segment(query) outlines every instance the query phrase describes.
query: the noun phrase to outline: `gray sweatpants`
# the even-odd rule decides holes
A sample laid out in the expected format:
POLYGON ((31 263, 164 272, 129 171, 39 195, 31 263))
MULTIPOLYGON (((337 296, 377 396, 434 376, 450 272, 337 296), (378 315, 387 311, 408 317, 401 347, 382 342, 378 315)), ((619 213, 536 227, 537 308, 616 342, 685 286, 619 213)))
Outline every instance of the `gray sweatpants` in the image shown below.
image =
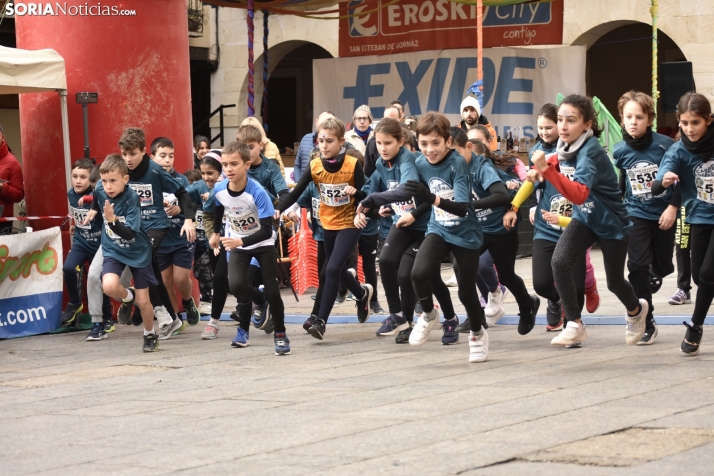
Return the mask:
MULTIPOLYGON (((88 306, 92 322, 102 322, 103 318, 102 308, 103 300, 103 291, 101 278, 103 262, 103 251, 101 246, 100 246, 91 263, 89 270, 87 281, 88 306)), ((121 284, 127 288, 131 285, 131 274, 129 267, 125 267, 120 279, 121 284)))

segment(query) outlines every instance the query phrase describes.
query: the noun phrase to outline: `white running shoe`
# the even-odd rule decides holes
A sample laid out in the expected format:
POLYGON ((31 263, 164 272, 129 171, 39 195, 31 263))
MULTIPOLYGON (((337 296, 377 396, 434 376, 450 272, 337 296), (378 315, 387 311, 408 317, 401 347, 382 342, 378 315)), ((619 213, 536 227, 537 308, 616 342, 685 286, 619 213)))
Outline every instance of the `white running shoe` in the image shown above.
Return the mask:
POLYGON ((164 326, 172 324, 173 319, 164 306, 155 306, 154 309, 154 314, 158 322, 160 328, 163 328, 164 326))
POLYGON ((571 348, 576 347, 576 345, 586 340, 587 338, 587 332, 584 324, 581 325, 574 321, 569 321, 564 329, 551 340, 551 345, 564 346, 571 348))
POLYGON ((427 341, 429 333, 439 321, 439 312, 435 306, 432 311, 428 313, 422 313, 414 327, 409 337, 409 344, 417 346, 422 345, 427 341))
POLYGON ((479 334, 475 334, 472 330, 469 335, 469 363, 483 362, 487 360, 488 356, 489 337, 487 332, 483 327, 479 334))
POLYGON ((450 279, 445 282, 445 285, 448 287, 458 287, 458 283, 456 275, 455 276, 455 272, 450 279))
POLYGON ((166 340, 170 338, 174 332, 181 328, 183 324, 181 320, 177 318, 177 319, 173 320, 169 323, 165 325, 160 327, 158 340, 166 340))
POLYGON ((639 299, 639 304, 641 308, 640 312, 637 315, 633 316, 626 315, 626 343, 629 345, 636 345, 640 341, 646 330, 646 317, 649 310, 649 306, 646 300, 642 299, 639 299))
POLYGON ((488 303, 484 309, 484 313, 487 318, 492 317, 500 313, 505 313, 502 308, 503 300, 505 296, 501 289, 500 284, 494 293, 489 293, 488 299, 488 303))
POLYGON ((204 340, 211 340, 216 339, 219 332, 219 328, 214 324, 209 322, 206 326, 204 330, 201 335, 201 339, 204 340))
POLYGON ((200 301, 198 308, 200 314, 203 315, 210 315, 212 310, 212 304, 209 302, 200 301))
POLYGON ((486 317, 486 321, 489 327, 496 325, 499 320, 505 315, 505 311, 506 310, 501 307, 500 306, 498 311, 495 315, 488 317, 486 317))

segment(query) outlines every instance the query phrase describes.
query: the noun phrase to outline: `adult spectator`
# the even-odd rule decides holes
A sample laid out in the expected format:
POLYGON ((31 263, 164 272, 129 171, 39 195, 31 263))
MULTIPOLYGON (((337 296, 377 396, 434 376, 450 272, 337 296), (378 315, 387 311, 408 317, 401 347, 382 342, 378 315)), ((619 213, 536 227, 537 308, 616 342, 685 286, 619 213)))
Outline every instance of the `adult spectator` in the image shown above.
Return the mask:
POLYGON ((307 134, 303 137, 300 143, 295 159, 293 175, 293 180, 296 184, 298 182, 302 173, 309 168, 309 163, 311 152, 317 144, 317 129, 319 124, 332 117, 335 117, 331 111, 323 111, 317 118, 315 122, 315 132, 307 134))
POLYGON ((263 150, 262 152, 265 157, 276 162, 279 166, 282 175, 285 176, 284 166, 281 159, 278 146, 273 142, 268 139, 265 131, 260 121, 254 117, 250 116, 242 121, 241 126, 247 125, 251 125, 257 128, 261 133, 263 145, 263 150))
MULTIPOLYGON (((0 207, 4 207, 2 213, 2 217, 13 217, 14 213, 14 204, 22 201, 24 197, 24 185, 22 172, 20 164, 8 147, 2 127, 0 125, 0 207)), ((10 234, 12 230, 12 226, 13 222, 0 222, 0 234, 10 234)))
POLYGON ((463 129, 468 133, 469 130, 474 128, 479 124, 484 126, 488 129, 491 136, 491 140, 488 145, 490 150, 497 151, 497 135, 495 130, 488 121, 486 117, 481 114, 481 107, 477 99, 472 96, 466 96, 463 100, 460 107, 462 119, 460 126, 463 129))
POLYGON ((374 135, 371 125, 373 121, 373 117, 371 113, 371 109, 366 105, 360 105, 355 111, 353 115, 353 127, 345 133, 345 137, 346 141, 352 144, 356 150, 358 150, 364 155, 367 143, 374 135))
MULTIPOLYGON (((365 161, 364 170, 365 177, 369 178, 376 168, 376 162, 379 157, 379 153, 377 151, 376 142, 374 136, 366 143, 366 150, 364 154, 365 161)), ((384 118, 388 117, 400 121, 401 119, 401 112, 398 106, 394 105, 390 105, 384 109, 384 118)))
POLYGON ((398 108, 400 115, 399 119, 397 119, 401 122, 404 122, 405 118, 405 113, 403 104, 399 100, 395 100, 390 103, 391 106, 394 106, 398 108))

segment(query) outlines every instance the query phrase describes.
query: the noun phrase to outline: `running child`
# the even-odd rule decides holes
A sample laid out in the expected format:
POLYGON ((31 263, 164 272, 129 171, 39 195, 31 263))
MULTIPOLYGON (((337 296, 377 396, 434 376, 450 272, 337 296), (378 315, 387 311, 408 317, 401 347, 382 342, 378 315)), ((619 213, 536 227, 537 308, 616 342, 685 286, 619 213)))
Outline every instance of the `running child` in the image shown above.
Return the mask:
POLYGON ((210 247, 216 251, 221 243, 229 254, 228 263, 228 280, 230 289, 240 305, 239 324, 236 336, 231 343, 235 347, 245 347, 249 345, 250 305, 255 290, 252 282, 247 279, 247 271, 253 258, 257 259, 264 277, 265 296, 271 307, 275 331, 274 336, 275 355, 287 355, 291 353, 289 340, 285 332, 284 317, 284 306, 280 295, 277 263, 278 257, 275 245, 275 233, 272 227, 272 218, 275 212, 268 193, 255 181, 247 176, 251 165, 249 148, 245 143, 234 141, 225 146, 222 153, 223 169, 227 179, 217 184, 214 189, 215 205, 213 216, 213 233, 209 241, 210 247), (226 220, 224 237, 220 234, 224 216, 226 220))
POLYGON ((693 280, 698 287, 693 315, 690 323, 683 323, 688 328, 680 348, 682 352, 688 355, 696 355, 699 351, 703 330, 704 320, 714 297, 714 131, 711 104, 705 96, 694 92, 687 92, 680 100, 677 106, 677 116, 680 127, 680 141, 676 143, 666 152, 652 188, 652 194, 658 195, 678 181, 684 206, 687 212, 686 220, 690 227, 690 238, 692 273, 693 280))
POLYGON ((197 208, 195 215, 196 239, 196 245, 194 253, 193 274, 198 283, 199 287, 200 299, 198 308, 200 315, 210 315, 211 311, 212 291, 211 285, 213 277, 209 255, 211 251, 209 249, 203 219, 203 204, 208 198, 210 190, 205 180, 203 180, 201 170, 191 169, 184 173, 190 184, 187 190, 192 202, 197 208))
MULTIPOLYGON (((200 321, 200 314, 192 297, 193 284, 191 280, 191 272, 195 250, 195 241, 190 241, 182 233, 182 229, 185 219, 178 204, 178 200, 174 193, 163 192, 164 209, 169 221, 169 228, 167 233, 156 253, 164 284, 169 291, 172 307, 177 310, 179 309, 174 288, 178 289, 187 318, 188 325, 194 326, 200 321)), ((170 139, 163 137, 158 137, 151 142, 151 159, 162 167, 185 191, 189 186, 188 179, 174 170, 174 144, 170 139)), ((195 215, 195 208, 192 204, 191 208, 195 215)))
POLYGON ((204 136, 200 135, 196 135, 194 139, 194 169, 200 170, 200 166, 203 159, 206 154, 210 149, 210 139, 204 136))
POLYGON ((557 241, 551 262, 555 281, 565 314, 566 327, 550 341, 552 345, 575 345, 587 339, 587 331, 581 319, 581 313, 578 301, 577 282, 572 273, 574 264, 595 242, 599 242, 603 255, 608 288, 626 306, 626 342, 630 345, 636 345, 644 334, 646 317, 649 306, 646 300, 638 298, 629 282, 624 279, 624 269, 630 231, 632 227, 618 189, 617 177, 607 154, 596 139, 602 131, 598 128, 597 115, 589 98, 577 95, 570 95, 563 100, 558 111, 558 124, 559 140, 556 153, 546 161, 545 152, 539 151, 533 154, 532 160, 538 172, 535 179, 550 182, 564 198, 573 203, 573 219, 557 241), (561 173, 564 167, 570 167, 573 172, 572 180, 561 173))
POLYGON ((309 173, 303 173, 295 188, 278 204, 276 218, 297 200, 311 181, 319 188, 321 201, 319 215, 324 231, 324 244, 326 257, 324 287, 317 319, 309 329, 310 335, 321 340, 341 282, 352 292, 356 300, 358 320, 365 323, 371 312, 370 303, 373 290, 370 284, 361 285, 346 269, 345 264, 350 254, 359 240, 361 232, 354 224, 356 203, 366 196, 360 191, 365 182, 363 170, 358 160, 347 153, 344 140, 345 129, 343 123, 335 118, 329 118, 318 126, 319 155, 309 163, 309 173))
POLYGON ((653 195, 651 188, 664 155, 674 142, 671 138, 653 132, 651 127, 656 115, 656 107, 652 98, 643 92, 631 91, 622 96, 618 102, 618 108, 621 119, 623 141, 615 145, 613 152, 616 167, 620 169, 620 189, 624 192, 625 202, 633 226, 630 237, 627 266, 629 271, 628 279, 638 297, 647 301, 649 305, 645 332, 637 345, 651 345, 659 333, 653 315, 651 272, 660 280, 673 272, 672 252, 676 230, 673 226, 681 203, 681 194, 677 186, 669 189, 660 195, 653 195))
POLYGON ((150 300, 148 288, 157 284, 152 267, 152 254, 150 240, 143 228, 144 224, 141 214, 140 197, 133 189, 127 186, 130 179, 127 164, 122 158, 110 156, 100 165, 101 182, 95 190, 92 210, 88 212, 84 224, 90 224, 98 214, 97 207, 101 207, 104 225, 102 229, 103 266, 102 277, 102 285, 105 293, 117 300, 130 305, 135 304, 141 311, 144 330, 143 352, 154 352, 158 350, 158 336, 153 329, 154 309, 150 300), (127 289, 120 282, 120 277, 127 266, 131 271, 134 281, 134 287, 127 289))

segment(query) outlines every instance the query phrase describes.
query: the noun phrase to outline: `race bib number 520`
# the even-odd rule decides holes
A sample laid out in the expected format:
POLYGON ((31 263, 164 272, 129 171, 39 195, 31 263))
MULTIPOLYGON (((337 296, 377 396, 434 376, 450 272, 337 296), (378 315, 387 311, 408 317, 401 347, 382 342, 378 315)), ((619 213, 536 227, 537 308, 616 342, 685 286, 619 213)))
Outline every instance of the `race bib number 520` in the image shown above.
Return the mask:
POLYGON ((237 234, 243 236, 249 235, 257 231, 260 227, 260 223, 257 217, 252 213, 249 212, 237 215, 227 215, 227 220, 232 231, 237 234))
POLYGON ((320 193, 322 202, 328 206, 335 207, 347 205, 350 201, 350 196, 345 193, 345 188, 349 185, 345 183, 339 184, 324 184, 320 184, 320 193))

